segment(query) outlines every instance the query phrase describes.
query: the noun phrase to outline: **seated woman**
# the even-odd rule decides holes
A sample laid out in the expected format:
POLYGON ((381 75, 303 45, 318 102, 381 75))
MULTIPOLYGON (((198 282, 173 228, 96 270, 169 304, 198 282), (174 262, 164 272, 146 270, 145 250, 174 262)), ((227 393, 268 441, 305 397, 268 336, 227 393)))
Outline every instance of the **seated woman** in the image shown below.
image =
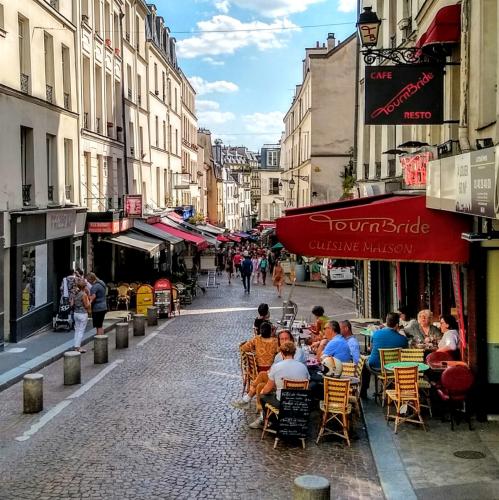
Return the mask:
POLYGON ((424 345, 430 348, 436 348, 437 345, 442 335, 439 329, 432 324, 432 314, 430 310, 427 309, 419 311, 417 318, 417 323, 413 322, 404 328, 403 330, 409 341, 409 347, 416 347, 424 345))
POLYGON ((254 321, 254 326, 253 324, 254 332, 253 330, 254 335, 258 335, 261 324, 266 321, 270 321, 270 313, 268 304, 264 303, 261 303, 258 307, 258 316, 254 321))
POLYGON ((312 310, 312 314, 315 318, 315 323, 309 326, 309 329, 312 335, 312 341, 315 342, 323 339, 324 335, 324 331, 329 321, 329 317, 325 316, 324 309, 322 306, 315 306, 312 310))
MULTIPOLYGON (((287 330, 281 330, 278 334, 277 338, 278 340, 278 348, 280 349, 281 345, 285 342, 293 342, 294 344, 294 339, 291 333, 287 330)), ((306 362, 306 358, 305 354, 303 350, 300 346, 296 346, 296 351, 294 357, 294 359, 301 362, 305 364, 306 362)), ((282 361, 282 354, 279 350, 274 359, 274 363, 278 363, 278 362, 282 361)))
POLYGON ((456 319, 451 315, 442 315, 440 319, 441 330, 443 335, 438 344, 437 352, 446 352, 452 355, 453 359, 457 360, 460 358, 459 347, 459 335, 458 330, 459 328, 456 319))

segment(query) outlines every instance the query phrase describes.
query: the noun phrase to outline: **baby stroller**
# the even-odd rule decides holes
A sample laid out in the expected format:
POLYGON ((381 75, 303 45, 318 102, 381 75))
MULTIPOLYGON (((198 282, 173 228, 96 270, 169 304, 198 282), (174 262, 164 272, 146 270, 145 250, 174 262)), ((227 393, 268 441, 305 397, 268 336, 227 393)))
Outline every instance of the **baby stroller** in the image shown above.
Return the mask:
POLYGON ((58 331, 59 328, 65 328, 68 332, 74 328, 74 319, 73 319, 71 306, 67 297, 62 297, 60 303, 58 311, 53 318, 53 331, 58 331))

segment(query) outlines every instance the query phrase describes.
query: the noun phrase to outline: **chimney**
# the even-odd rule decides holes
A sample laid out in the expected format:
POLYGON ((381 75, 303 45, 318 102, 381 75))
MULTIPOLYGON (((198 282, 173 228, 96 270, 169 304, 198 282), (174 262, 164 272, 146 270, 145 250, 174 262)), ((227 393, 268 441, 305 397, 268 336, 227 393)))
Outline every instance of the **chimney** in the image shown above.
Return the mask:
POLYGON ((328 46, 328 50, 331 50, 335 48, 336 44, 335 36, 334 33, 328 33, 327 44, 328 46))
POLYGON ((320 43, 318 40, 316 43, 316 48, 320 48, 320 43))

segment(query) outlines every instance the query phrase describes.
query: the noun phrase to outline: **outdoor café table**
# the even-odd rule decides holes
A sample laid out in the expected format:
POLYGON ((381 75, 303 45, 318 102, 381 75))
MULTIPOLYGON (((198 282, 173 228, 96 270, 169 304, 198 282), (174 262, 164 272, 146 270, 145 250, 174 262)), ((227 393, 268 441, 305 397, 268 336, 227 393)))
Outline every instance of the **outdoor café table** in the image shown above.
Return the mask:
POLYGON ((389 363, 385 365, 384 366, 385 370, 392 371, 396 368, 400 368, 418 366, 418 371, 425 371, 429 369, 430 368, 427 364, 423 363, 409 362, 397 362, 393 363, 389 363))
POLYGON ((373 333, 373 331, 368 329, 363 329, 358 333, 364 337, 364 352, 367 353, 368 351, 368 347, 370 347, 373 333))

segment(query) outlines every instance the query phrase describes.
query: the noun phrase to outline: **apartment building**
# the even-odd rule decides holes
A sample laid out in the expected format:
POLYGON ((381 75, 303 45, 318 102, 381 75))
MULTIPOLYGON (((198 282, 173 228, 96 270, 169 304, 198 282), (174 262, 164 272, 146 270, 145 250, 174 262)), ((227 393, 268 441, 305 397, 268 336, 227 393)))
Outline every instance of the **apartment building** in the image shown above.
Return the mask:
POLYGON ((266 144, 261 148, 260 157, 260 163, 257 169, 252 169, 251 178, 251 204, 252 210, 253 226, 259 221, 263 221, 274 220, 281 216, 284 207, 283 186, 281 179, 280 158, 280 144, 266 144))
POLYGON ((79 135, 78 113, 79 109, 77 63, 77 29, 79 14, 72 2, 23 0, 18 2, 0 1, 0 47, 3 69, 0 73, 0 179, 0 279, 3 285, 0 295, 0 351, 5 339, 14 342, 26 337, 50 322, 57 303, 60 280, 73 265, 81 265, 81 238, 85 226, 84 193, 80 192, 78 151, 79 135))
POLYGON ((291 105, 284 118, 285 131, 282 142, 282 157, 281 161, 283 169, 282 182, 284 186, 284 203, 286 208, 303 206, 338 200, 342 194, 342 183, 340 175, 350 158, 354 140, 355 79, 356 47, 355 35, 350 36, 340 44, 330 32, 326 43, 321 44, 317 42, 316 47, 307 48, 303 65, 303 80, 296 88, 291 105))

